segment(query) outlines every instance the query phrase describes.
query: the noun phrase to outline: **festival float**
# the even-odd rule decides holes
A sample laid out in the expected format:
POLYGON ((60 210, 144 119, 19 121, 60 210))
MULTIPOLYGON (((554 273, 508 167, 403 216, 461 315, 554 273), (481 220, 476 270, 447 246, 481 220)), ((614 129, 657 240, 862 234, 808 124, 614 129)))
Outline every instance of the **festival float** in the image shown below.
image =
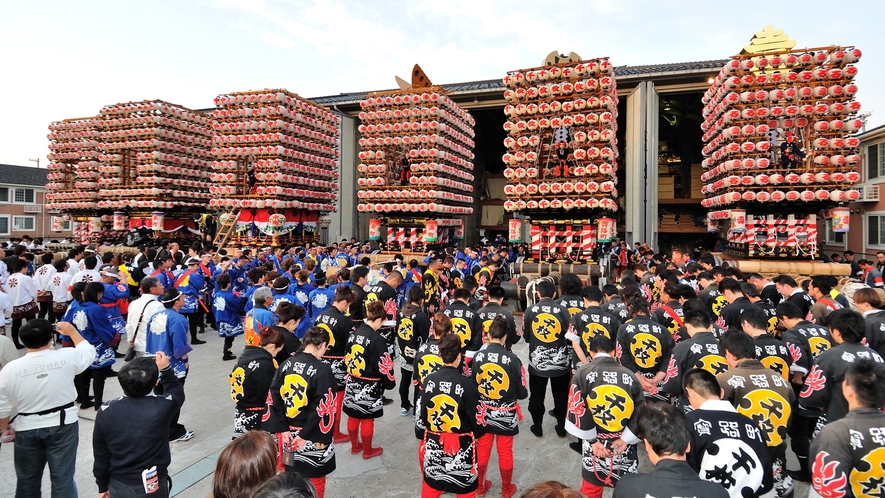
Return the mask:
POLYGON ((141 229, 152 230, 155 238, 193 239, 201 235, 199 219, 203 219, 209 202, 211 151, 213 131, 211 117, 201 112, 159 100, 148 100, 104 106, 99 113, 99 178, 91 186, 99 195, 98 210, 108 215, 109 223, 102 228, 119 233, 141 229))
POLYGON ((292 245, 304 243, 318 236, 317 223, 321 214, 335 211, 338 187, 340 118, 324 107, 283 89, 226 93, 215 98, 216 108, 213 112, 215 133, 214 138, 209 208, 221 212, 216 244, 237 246, 292 245))
POLYGON ((210 118, 202 113, 157 100, 125 103, 105 106, 96 117, 60 121, 50 124, 49 189, 47 209, 59 211, 63 216, 52 217, 52 231, 62 231, 64 221, 72 221, 75 241, 88 242, 101 238, 113 242, 122 241, 130 231, 154 232, 155 238, 191 239, 200 236, 198 223, 194 218, 204 219, 209 196, 209 168, 212 131, 210 118))
POLYGON ((858 89, 854 81, 861 52, 852 46, 832 46, 797 50, 784 33, 769 26, 753 38, 740 55, 733 56, 721 70, 704 96, 704 143, 703 206, 708 208, 708 231, 726 233, 726 252, 737 257, 815 259, 819 253, 817 223, 820 216, 833 219, 833 231, 848 231, 848 203, 861 199, 859 166, 861 161, 858 135, 864 123, 857 117, 861 105, 854 99, 858 89))
POLYGON ((415 64, 411 85, 399 79, 401 89, 397 90, 371 93, 360 104, 359 147, 358 212, 369 214, 369 240, 381 242, 387 250, 398 251, 405 249, 422 251, 463 238, 464 228, 463 216, 473 214, 474 118, 446 95, 442 87, 432 85, 419 66, 415 64), (386 227, 386 238, 381 237, 386 227))
MULTIPOLYGON (((618 148, 616 139, 618 98, 614 70, 608 58, 582 60, 575 54, 559 57, 555 52, 549 55, 544 66, 511 71, 503 78, 506 117, 504 144, 508 151, 503 155, 506 197, 504 210, 524 215, 531 228, 531 255, 525 262, 589 263, 597 244, 611 241, 616 238, 618 148)), ((509 220, 509 238, 511 242, 520 242, 521 219, 509 220)))
POLYGON ((50 133, 47 137, 49 143, 47 186, 48 191, 46 209, 60 213, 51 217, 51 232, 62 232, 66 221, 71 222, 74 239, 87 243, 91 238, 100 236, 108 216, 96 216, 98 208, 99 196, 97 189, 97 182, 101 174, 99 170, 99 132, 98 117, 89 117, 62 120, 49 124, 50 133))

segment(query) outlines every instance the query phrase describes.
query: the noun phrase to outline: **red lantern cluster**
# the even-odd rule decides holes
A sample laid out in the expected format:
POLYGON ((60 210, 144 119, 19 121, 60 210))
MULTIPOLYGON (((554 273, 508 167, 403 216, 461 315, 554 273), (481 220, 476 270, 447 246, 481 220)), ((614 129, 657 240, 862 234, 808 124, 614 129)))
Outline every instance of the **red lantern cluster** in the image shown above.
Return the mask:
POLYGON ((375 213, 467 215, 473 213, 473 180, 474 118, 443 93, 442 88, 430 87, 371 95, 360 103, 360 146, 358 172, 358 211, 375 213))
POLYGON ((858 69, 853 64, 861 55, 859 50, 832 47, 821 51, 775 55, 745 55, 731 60, 724 66, 703 98, 704 166, 703 206, 711 209, 743 203, 794 202, 840 203, 859 199, 860 193, 855 186, 862 178, 857 170, 860 161, 858 133, 863 123, 856 117, 861 105, 853 99, 858 89, 853 81, 858 69))
POLYGON ((212 182, 210 207, 217 209, 253 208, 264 209, 299 209, 324 212, 335 211, 334 203, 337 198, 340 125, 340 118, 325 108, 286 90, 265 90, 233 93, 219 96, 214 100, 218 108, 213 112, 215 129, 212 167, 214 171, 210 178, 212 182))
POLYGON ((162 101, 154 100, 105 106, 100 112, 99 169, 100 176, 96 182, 100 199, 97 207, 101 209, 165 209, 205 206, 209 199, 209 168, 211 160, 212 120, 206 114, 162 101))
POLYGON ((503 80, 506 87, 504 98, 509 102, 504 111, 508 118, 503 127, 509 133, 503 143, 509 151, 501 158, 505 164, 504 174, 507 179, 505 209, 509 211, 535 211, 589 209, 617 210, 617 114, 618 100, 614 70, 608 59, 596 59, 508 73, 503 80))
POLYGON ((47 137, 50 141, 48 158, 50 162, 47 176, 48 182, 46 186, 50 191, 47 195, 47 209, 55 209, 65 211, 76 211, 93 210, 98 207, 99 195, 97 185, 101 175, 99 171, 99 153, 98 148, 100 137, 98 118, 84 118, 54 122, 48 126, 51 133, 47 137))

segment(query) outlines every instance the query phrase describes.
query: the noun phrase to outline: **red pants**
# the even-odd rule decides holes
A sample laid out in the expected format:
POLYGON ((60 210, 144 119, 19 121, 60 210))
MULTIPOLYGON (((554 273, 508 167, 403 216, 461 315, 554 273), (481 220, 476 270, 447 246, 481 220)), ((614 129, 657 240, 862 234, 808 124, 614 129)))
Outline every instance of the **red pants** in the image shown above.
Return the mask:
POLYGON ((587 498, 602 498, 603 494, 603 487, 592 484, 585 480, 582 480, 582 485, 579 491, 587 498))
POLYGON ((318 478, 309 478, 310 481, 316 489, 318 498, 324 498, 324 494, 326 481, 326 476, 318 478))
POLYGON ((487 433, 477 440, 477 455, 479 467, 486 467, 490 459, 493 441, 497 442, 497 448, 499 468, 504 469, 513 469, 513 453, 512 448, 514 436, 508 436, 496 435, 487 433))
MULTIPOLYGON (((365 443, 366 441, 370 446, 374 433, 374 419, 359 419, 351 417, 348 418, 347 427, 348 433, 354 436, 359 432, 360 439, 365 443)), ((360 444, 354 437, 350 442, 354 445, 360 444)))
MULTIPOLYGON (((439 498, 444 492, 435 489, 431 487, 425 482, 423 480, 421 498, 439 498)), ((455 494, 459 498, 471 498, 475 497, 476 491, 462 494, 455 494)))

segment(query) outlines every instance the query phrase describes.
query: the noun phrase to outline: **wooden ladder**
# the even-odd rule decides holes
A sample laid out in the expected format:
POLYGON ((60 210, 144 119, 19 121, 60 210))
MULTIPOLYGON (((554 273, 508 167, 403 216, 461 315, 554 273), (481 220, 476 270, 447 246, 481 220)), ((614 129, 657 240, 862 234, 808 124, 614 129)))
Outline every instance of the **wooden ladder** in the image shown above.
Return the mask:
POLYGON ((237 208, 228 213, 224 213, 220 218, 225 218, 219 227, 213 242, 216 247, 216 254, 230 241, 231 237, 234 232, 241 209, 237 208))
MULTIPOLYGON (((539 178, 546 179, 546 173, 548 170, 551 160, 552 155, 555 154, 554 143, 553 143, 555 132, 550 134, 546 137, 550 139, 549 140, 550 149, 547 155, 545 164, 538 173, 539 174, 539 178)), ((537 148, 538 160, 539 166, 541 161, 541 155, 543 151, 544 139, 541 139, 537 148)))

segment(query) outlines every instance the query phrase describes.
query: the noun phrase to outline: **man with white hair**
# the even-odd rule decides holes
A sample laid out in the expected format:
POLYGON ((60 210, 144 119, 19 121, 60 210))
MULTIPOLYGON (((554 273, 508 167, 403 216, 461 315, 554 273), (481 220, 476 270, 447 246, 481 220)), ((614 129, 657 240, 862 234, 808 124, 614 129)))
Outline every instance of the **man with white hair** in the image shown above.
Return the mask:
POLYGON ((275 314, 268 309, 273 304, 273 295, 272 291, 269 287, 263 286, 253 292, 252 298, 254 307, 247 313, 244 323, 244 327, 246 346, 258 346, 260 342, 260 334, 263 329, 277 324, 278 320, 275 314))

